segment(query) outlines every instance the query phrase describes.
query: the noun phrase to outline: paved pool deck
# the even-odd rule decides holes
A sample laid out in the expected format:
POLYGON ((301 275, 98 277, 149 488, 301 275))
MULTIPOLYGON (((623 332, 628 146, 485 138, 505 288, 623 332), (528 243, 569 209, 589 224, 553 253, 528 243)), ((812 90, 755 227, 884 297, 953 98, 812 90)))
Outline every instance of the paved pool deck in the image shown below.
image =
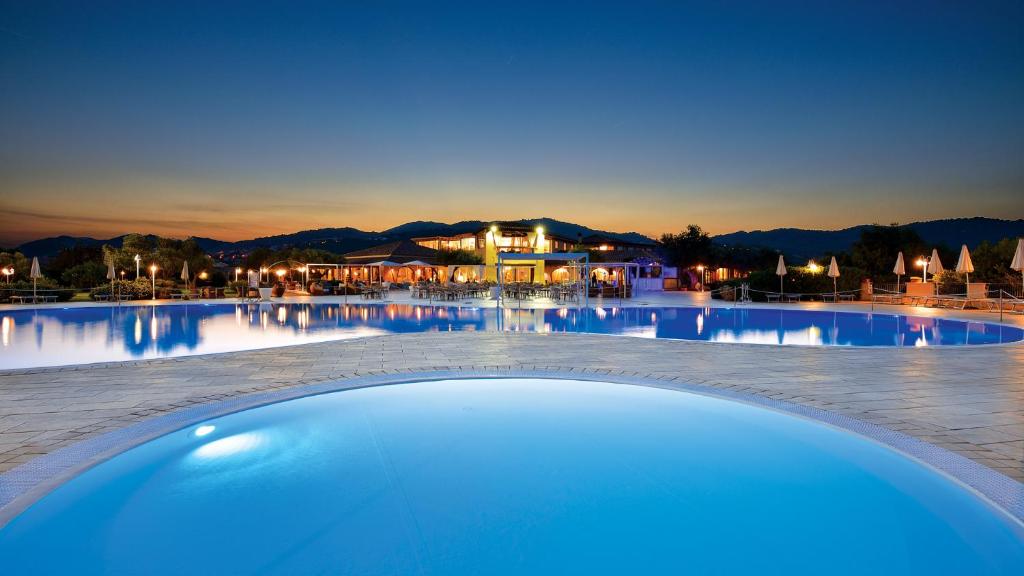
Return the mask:
MULTIPOLYGON (((828 410, 902 432, 960 454, 1024 483, 1024 345, 932 348, 830 348, 690 342, 588 335, 454 332, 393 335, 215 355, 0 372, 0 473, 77 441, 187 407, 241 395, 375 374, 398 374, 429 370, 471 371, 513 369, 542 370, 564 375, 581 372, 626 374, 743 392, 828 410)), ((732 305, 691 293, 646 295, 623 303, 628 306, 732 305)), ((888 312, 998 321, 998 314, 886 306, 888 312)), ((871 305, 810 303, 791 306, 813 309, 866 310, 871 305)), ((1022 316, 1006 315, 1006 324, 1024 325, 1022 316)), ((592 306, 618 306, 618 301, 590 300, 592 306)), ((396 293, 391 301, 424 303, 396 293)))

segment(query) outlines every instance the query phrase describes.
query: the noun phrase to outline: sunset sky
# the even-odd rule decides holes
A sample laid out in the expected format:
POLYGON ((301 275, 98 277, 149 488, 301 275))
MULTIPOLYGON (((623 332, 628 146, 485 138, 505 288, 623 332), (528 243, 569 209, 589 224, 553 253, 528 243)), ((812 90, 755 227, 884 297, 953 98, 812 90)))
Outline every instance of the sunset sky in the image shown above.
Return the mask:
POLYGON ((837 228, 868 222, 903 222, 961 216, 1024 217, 1024 2, 664 2, 658 3, 396 2, 70 2, 0 1, 0 246, 57 234, 109 237, 131 231, 232 240, 311 228, 350 226, 376 231, 411 220, 506 219, 547 216, 606 229, 659 235, 696 222, 714 233, 783 226, 837 228))

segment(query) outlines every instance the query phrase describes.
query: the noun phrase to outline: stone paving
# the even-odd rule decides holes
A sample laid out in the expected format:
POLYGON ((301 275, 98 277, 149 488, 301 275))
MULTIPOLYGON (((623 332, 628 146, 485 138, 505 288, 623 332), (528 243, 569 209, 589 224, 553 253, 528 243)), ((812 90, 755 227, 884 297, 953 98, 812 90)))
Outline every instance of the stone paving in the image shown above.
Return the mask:
POLYGON ((681 382, 740 391, 825 409, 897 430, 954 451, 1020 481, 1024 481, 1024 345, 949 348, 857 349, 721 344, 588 335, 455 332, 393 335, 263 350, 146 361, 0 372, 0 473, 38 456, 83 439, 187 406, 255 392, 378 373, 505 367, 563 372, 588 371, 674 378, 681 382))

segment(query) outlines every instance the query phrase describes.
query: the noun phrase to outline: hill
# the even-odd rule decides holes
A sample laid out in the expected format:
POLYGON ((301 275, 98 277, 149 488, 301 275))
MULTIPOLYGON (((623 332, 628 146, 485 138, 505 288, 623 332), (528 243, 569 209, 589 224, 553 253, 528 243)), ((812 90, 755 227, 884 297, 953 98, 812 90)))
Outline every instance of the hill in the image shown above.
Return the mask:
MULTIPOLYGON (((477 231, 488 225, 489 221, 474 220, 457 222, 452 224, 424 221, 411 222, 379 232, 362 230, 350 227, 316 229, 231 242, 202 237, 194 238, 201 248, 211 254, 241 254, 261 247, 276 249, 295 247, 302 248, 316 248, 340 254, 394 241, 426 236, 444 236, 477 231)), ((37 256, 44 260, 55 256, 60 250, 78 245, 86 246, 108 244, 120 247, 124 236, 104 240, 86 237, 59 236, 27 242, 16 248, 28 257, 37 256)), ((617 233, 594 229, 581 225, 548 218, 515 220, 514 223, 530 226, 543 226, 551 233, 570 238, 599 234, 620 238, 633 242, 654 244, 654 240, 635 232, 617 233)))
MULTIPOLYGON (((743 231, 715 236, 714 242, 724 245, 739 245, 755 247, 766 247, 781 252, 795 261, 820 256, 825 253, 848 250, 868 224, 837 230, 811 230, 791 228, 782 228, 770 230, 743 231)), ((946 246, 955 250, 963 243, 973 250, 983 241, 995 242, 1004 238, 1024 236, 1024 220, 1005 220, 980 217, 947 219, 906 224, 914 230, 929 244, 936 246, 946 246)))

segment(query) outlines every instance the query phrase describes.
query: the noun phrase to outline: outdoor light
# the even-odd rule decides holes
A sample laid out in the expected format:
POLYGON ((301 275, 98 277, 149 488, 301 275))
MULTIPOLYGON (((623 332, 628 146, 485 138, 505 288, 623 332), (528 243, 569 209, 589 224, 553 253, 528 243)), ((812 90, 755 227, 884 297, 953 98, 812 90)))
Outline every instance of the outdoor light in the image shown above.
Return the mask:
POLYGON ((490 228, 490 232, 493 234, 497 233, 498 229, 499 228, 495 225, 491 225, 490 228))
POLYGON ((204 271, 199 274, 199 278, 203 280, 206 280, 208 277, 208 273, 205 271, 204 271))
POLYGON ((283 277, 286 273, 285 270, 281 269, 279 269, 275 271, 275 274, 280 278, 278 279, 283 278, 283 277))
POLYGON ((14 274, 14 272, 13 268, 5 268, 4 267, 3 272, 6 277, 7 282, 9 285, 10 281, 10 277, 14 274))
POLYGON ((238 282, 238 277, 242 270, 240 267, 236 267, 235 270, 235 282, 238 282))
POLYGON ((705 291, 704 290, 705 278, 704 270, 705 272, 705 266, 701 264, 697 264, 696 269, 700 272, 700 276, 701 292, 705 291))
POLYGON ((152 300, 155 300, 156 293, 155 288, 155 274, 157 270, 157 265, 153 263, 150 267, 152 278, 152 300))
POLYGON ((812 273, 817 273, 821 271, 821 267, 812 260, 810 260, 807 265, 808 270, 812 273))
POLYGON ((136 264, 136 279, 140 279, 140 269, 141 257, 138 253, 133 258, 136 264))
POLYGON ((919 257, 915 262, 918 266, 922 268, 922 282, 927 282, 927 269, 928 259, 924 257, 919 257))

